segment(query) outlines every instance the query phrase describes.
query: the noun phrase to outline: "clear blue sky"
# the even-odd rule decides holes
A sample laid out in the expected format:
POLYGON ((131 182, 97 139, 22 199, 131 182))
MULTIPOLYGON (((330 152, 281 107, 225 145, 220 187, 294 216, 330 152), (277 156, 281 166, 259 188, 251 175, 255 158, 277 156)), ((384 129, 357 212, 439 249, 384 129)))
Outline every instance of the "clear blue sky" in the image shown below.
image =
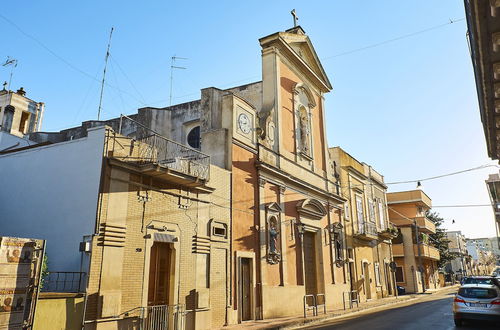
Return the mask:
MULTIPOLYGON (((2 41, 0 61, 10 56, 19 60, 12 82, 12 90, 24 85, 30 98, 47 103, 43 131, 58 130, 76 125, 82 121, 96 118, 100 84, 72 68, 67 63, 101 80, 106 45, 111 25, 115 28, 111 49, 112 56, 108 70, 108 83, 124 91, 109 87, 104 91, 103 118, 111 118, 123 113, 134 113, 140 106, 167 106, 169 95, 170 56, 175 55, 190 58, 177 64, 189 69, 175 72, 174 104, 199 98, 201 88, 212 86, 222 88, 261 80, 261 62, 258 38, 292 27, 291 9, 296 8, 300 24, 310 37, 335 88, 326 98, 328 141, 330 146, 340 146, 358 159, 372 165, 385 176, 387 182, 422 178, 460 170, 494 162, 487 157, 483 131, 480 121, 471 63, 465 36, 467 23, 462 21, 376 47, 336 57, 332 56, 442 24, 465 17, 461 0, 367 1, 115 1, 32 1, 14 2, 2 3, 2 14, 37 41, 31 39, 0 17, 2 41), (60 57, 54 56, 36 41, 43 44, 60 57)), ((484 181, 495 168, 491 168, 424 183, 424 189, 436 205, 489 203, 484 181)), ((435 208, 447 220, 446 227, 451 230, 461 230, 469 237, 491 236, 495 234, 492 210, 483 208, 435 208)), ((10 70, 0 67, 0 80, 8 80, 10 70)), ((391 191, 415 188, 411 185, 390 186, 391 191)))

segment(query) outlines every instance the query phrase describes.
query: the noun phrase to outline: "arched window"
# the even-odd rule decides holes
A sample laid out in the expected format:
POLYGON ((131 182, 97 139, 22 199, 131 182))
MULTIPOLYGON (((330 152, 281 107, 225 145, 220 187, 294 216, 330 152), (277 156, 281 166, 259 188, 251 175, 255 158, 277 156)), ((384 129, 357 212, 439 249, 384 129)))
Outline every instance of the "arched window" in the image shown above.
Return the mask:
POLYGON ((197 126, 190 130, 190 131, 187 136, 187 141, 190 147, 198 149, 200 149, 200 126, 197 126))
POLYGON ((2 126, 2 130, 8 132, 10 132, 12 127, 13 120, 15 109, 12 105, 7 105, 4 109, 4 114, 2 126))

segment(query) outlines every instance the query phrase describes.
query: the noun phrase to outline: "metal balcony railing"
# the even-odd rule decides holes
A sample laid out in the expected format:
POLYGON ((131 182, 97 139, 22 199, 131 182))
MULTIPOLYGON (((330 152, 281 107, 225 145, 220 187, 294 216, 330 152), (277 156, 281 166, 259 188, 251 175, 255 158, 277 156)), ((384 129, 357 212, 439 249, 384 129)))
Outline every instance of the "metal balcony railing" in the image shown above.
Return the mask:
POLYGON ((377 229, 375 223, 364 221, 360 223, 358 223, 357 229, 357 233, 355 234, 362 235, 368 235, 377 236, 377 229))
POLYGON ((137 139, 142 144, 139 157, 143 163, 154 163, 204 180, 208 180, 209 176, 210 157, 196 150, 183 145, 159 135, 155 134, 137 139))
POLYGON ((121 115, 119 123, 110 126, 118 126, 118 134, 124 136, 122 137, 113 135, 109 137, 115 140, 113 144, 113 157, 117 158, 123 161, 131 162, 142 165, 152 164, 169 169, 207 181, 209 180, 210 170, 210 156, 205 154, 200 151, 169 139, 159 134, 153 130, 139 122, 127 116, 121 115), (131 141, 126 143, 125 139, 131 141))
POLYGON ((77 293, 84 292, 84 287, 86 272, 58 272, 50 271, 42 278, 41 289, 39 289, 43 292, 56 292, 77 293))

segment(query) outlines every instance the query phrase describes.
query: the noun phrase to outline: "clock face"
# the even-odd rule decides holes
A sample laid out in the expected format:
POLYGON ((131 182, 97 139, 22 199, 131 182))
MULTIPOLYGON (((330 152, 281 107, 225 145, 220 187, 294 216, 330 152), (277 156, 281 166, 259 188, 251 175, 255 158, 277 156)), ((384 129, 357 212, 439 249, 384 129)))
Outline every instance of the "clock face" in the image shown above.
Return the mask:
POLYGON ((249 118, 246 114, 242 113, 238 116, 238 125, 240 129, 244 134, 248 134, 251 130, 251 123, 249 118))

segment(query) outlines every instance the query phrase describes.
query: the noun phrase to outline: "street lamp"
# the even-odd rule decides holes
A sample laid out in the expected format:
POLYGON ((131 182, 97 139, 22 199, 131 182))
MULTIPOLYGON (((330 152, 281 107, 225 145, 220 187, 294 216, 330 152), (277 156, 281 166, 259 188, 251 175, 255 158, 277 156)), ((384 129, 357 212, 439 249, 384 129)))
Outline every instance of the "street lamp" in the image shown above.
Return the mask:
POLYGON ((303 234, 304 236, 305 230, 305 225, 300 223, 297 223, 297 229, 300 236, 302 239, 303 234))

